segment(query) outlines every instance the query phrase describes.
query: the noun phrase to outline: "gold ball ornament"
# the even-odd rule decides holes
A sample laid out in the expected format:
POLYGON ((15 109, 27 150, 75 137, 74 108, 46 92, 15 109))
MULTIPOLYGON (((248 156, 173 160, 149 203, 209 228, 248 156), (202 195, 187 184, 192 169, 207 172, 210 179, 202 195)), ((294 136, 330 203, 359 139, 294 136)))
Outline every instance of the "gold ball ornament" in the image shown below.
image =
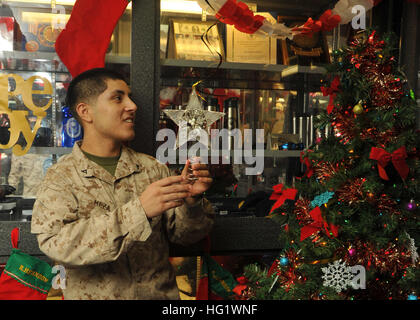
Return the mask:
POLYGON ((353 112, 356 114, 362 114, 364 110, 363 106, 359 103, 357 104, 353 107, 353 112))

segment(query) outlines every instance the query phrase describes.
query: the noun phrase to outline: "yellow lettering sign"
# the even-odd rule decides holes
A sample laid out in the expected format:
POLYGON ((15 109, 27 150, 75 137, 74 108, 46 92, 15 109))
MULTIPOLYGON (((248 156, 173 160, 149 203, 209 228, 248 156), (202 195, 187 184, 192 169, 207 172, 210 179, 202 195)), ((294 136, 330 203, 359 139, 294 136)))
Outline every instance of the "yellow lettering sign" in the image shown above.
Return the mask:
POLYGON ((46 112, 51 106, 53 89, 51 84, 46 78, 35 75, 26 80, 16 74, 10 74, 6 75, 0 75, 0 114, 6 114, 10 121, 10 126, 9 130, 10 134, 9 142, 4 145, 0 144, 0 149, 7 149, 12 148, 12 152, 18 156, 26 154, 32 145, 37 132, 41 125, 42 119, 46 116, 46 112), (9 107, 9 97, 19 96, 20 95, 24 104, 32 113, 36 118, 35 124, 32 129, 29 123, 27 117, 29 111, 25 110, 11 110, 9 107), (50 97, 43 106, 37 106, 33 100, 33 95, 49 95, 50 97), (43 90, 34 90, 33 87, 36 80, 41 80, 43 84, 43 90), (21 133, 27 142, 25 148, 17 143, 18 139, 21 133), (16 85, 14 90, 9 91, 9 79, 13 79, 16 85))

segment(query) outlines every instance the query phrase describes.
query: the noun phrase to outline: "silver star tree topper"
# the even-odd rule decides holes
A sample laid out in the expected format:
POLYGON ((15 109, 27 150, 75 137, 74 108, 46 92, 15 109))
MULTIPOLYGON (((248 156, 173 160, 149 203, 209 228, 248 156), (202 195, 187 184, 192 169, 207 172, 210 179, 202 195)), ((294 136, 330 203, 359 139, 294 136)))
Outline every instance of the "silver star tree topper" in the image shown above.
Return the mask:
POLYGON ((209 137, 210 133, 211 125, 226 114, 222 112, 208 111, 203 109, 202 103, 196 92, 195 88, 193 88, 188 104, 185 110, 163 110, 167 116, 175 122, 178 126, 179 130, 176 147, 178 147, 183 144, 179 142, 181 133, 183 133, 183 138, 188 138, 182 142, 193 141, 199 134, 201 137, 201 130, 204 130, 209 137))

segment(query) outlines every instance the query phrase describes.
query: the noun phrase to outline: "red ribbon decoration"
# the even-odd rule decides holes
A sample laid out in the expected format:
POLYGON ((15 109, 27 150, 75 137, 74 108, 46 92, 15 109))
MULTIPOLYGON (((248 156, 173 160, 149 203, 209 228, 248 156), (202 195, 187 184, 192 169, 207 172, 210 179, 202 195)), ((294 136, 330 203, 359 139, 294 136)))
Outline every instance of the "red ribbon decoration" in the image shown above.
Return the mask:
POLYGON ((238 283, 232 291, 238 296, 239 296, 243 293, 241 292, 247 288, 248 279, 244 276, 241 276, 236 279, 238 283))
POLYGON ((296 196, 297 192, 297 189, 290 188, 282 191, 283 185, 284 184, 279 184, 272 187, 274 191, 270 197, 269 200, 277 200, 271 209, 270 214, 276 209, 284 204, 285 200, 290 199, 290 200, 294 200, 296 196))
POLYGON ((311 210, 309 214, 314 221, 314 222, 308 225, 303 227, 301 230, 301 234, 300 241, 304 240, 308 237, 317 232, 322 230, 324 228, 328 237, 332 237, 330 235, 330 231, 336 238, 338 235, 338 227, 332 224, 328 225, 328 224, 322 217, 321 209, 317 206, 315 209, 311 210))
MULTIPOLYGON (((308 157, 303 157, 305 153, 303 152, 301 152, 300 157, 300 162, 304 164, 306 167, 306 171, 304 175, 302 176, 305 177, 309 178, 313 175, 314 171, 314 170, 310 161, 308 157)), ((312 150, 307 150, 310 151, 312 150)))
POLYGON ((14 18, 12 17, 0 17, 0 24, 5 24, 8 32, 13 31, 14 27, 14 18))
POLYGON ((227 0, 220 10, 216 13, 216 18, 225 24, 234 25, 236 29, 242 32, 250 34, 254 33, 263 25, 264 17, 260 15, 255 15, 244 2, 236 2, 236 0, 227 0))
POLYGON ((315 33, 322 31, 332 31, 340 22, 342 18, 338 15, 333 15, 332 10, 328 9, 320 16, 319 20, 313 20, 312 18, 308 18, 308 19, 302 27, 297 27, 292 29, 292 31, 300 31, 302 35, 306 35, 311 36, 315 33))
POLYGON ((322 31, 330 31, 337 27, 341 20, 341 17, 338 15, 337 14, 333 15, 332 10, 326 10, 321 16, 319 19, 319 20, 322 24, 322 31))
POLYGON ((329 115, 332 111, 334 107, 334 100, 337 94, 338 91, 339 93, 340 78, 337 76, 336 76, 331 83, 330 87, 326 87, 322 86, 321 89, 323 96, 330 96, 329 103, 327 107, 327 111, 329 115))
POLYGON ((390 180, 386 173, 385 168, 390 160, 402 179, 405 180, 407 177, 409 172, 409 168, 405 160, 408 156, 407 155, 405 146, 403 146, 393 152, 392 154, 380 148, 372 147, 369 158, 378 161, 378 171, 381 178, 385 180, 390 180))

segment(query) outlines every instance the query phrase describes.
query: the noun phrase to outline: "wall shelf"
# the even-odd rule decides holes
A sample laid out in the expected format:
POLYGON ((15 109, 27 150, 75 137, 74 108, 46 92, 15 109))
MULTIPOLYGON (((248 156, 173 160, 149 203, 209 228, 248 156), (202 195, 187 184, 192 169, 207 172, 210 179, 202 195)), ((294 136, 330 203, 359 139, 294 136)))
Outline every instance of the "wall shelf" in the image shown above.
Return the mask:
MULTIPOLYGON (((72 147, 31 147, 27 153, 40 154, 50 154, 63 155, 68 154, 72 152, 72 147)), ((300 157, 300 153, 304 150, 264 150, 264 157, 269 158, 283 158, 296 157, 300 157)), ((12 149, 0 149, 0 153, 9 154, 13 154, 12 149)), ((230 153, 230 157, 234 157, 234 153, 232 150, 230 153)), ((251 156, 255 156, 255 151, 254 149, 251 156)), ((178 159, 179 154, 177 150, 176 154, 178 159)), ((220 151, 219 155, 221 156, 222 154, 220 151)))
MULTIPOLYGON (((68 147, 31 147, 28 152, 28 153, 39 154, 51 154, 62 155, 71 153, 72 148, 68 147)), ((11 154, 13 154, 12 149, 0 149, 0 153, 11 154)))
MULTIPOLYGON (((243 70, 252 71, 263 71, 280 73, 282 78, 297 74, 319 74, 321 75, 326 73, 326 69, 320 66, 308 66, 292 65, 292 66, 273 64, 261 64, 247 63, 227 62, 223 61, 219 68, 222 69, 243 70)), ((206 61, 188 60, 166 59, 161 59, 161 66, 166 67, 179 67, 202 68, 213 68, 217 67, 218 63, 217 61, 206 61)))
MULTIPOLYGON (((0 59, 16 59, 35 60, 53 62, 59 62, 61 63, 60 59, 56 53, 57 52, 42 52, 36 51, 38 52, 14 51, 0 51, 0 59)), ((126 64, 131 64, 131 56, 123 56, 112 54, 107 54, 105 57, 105 63, 126 64)))

